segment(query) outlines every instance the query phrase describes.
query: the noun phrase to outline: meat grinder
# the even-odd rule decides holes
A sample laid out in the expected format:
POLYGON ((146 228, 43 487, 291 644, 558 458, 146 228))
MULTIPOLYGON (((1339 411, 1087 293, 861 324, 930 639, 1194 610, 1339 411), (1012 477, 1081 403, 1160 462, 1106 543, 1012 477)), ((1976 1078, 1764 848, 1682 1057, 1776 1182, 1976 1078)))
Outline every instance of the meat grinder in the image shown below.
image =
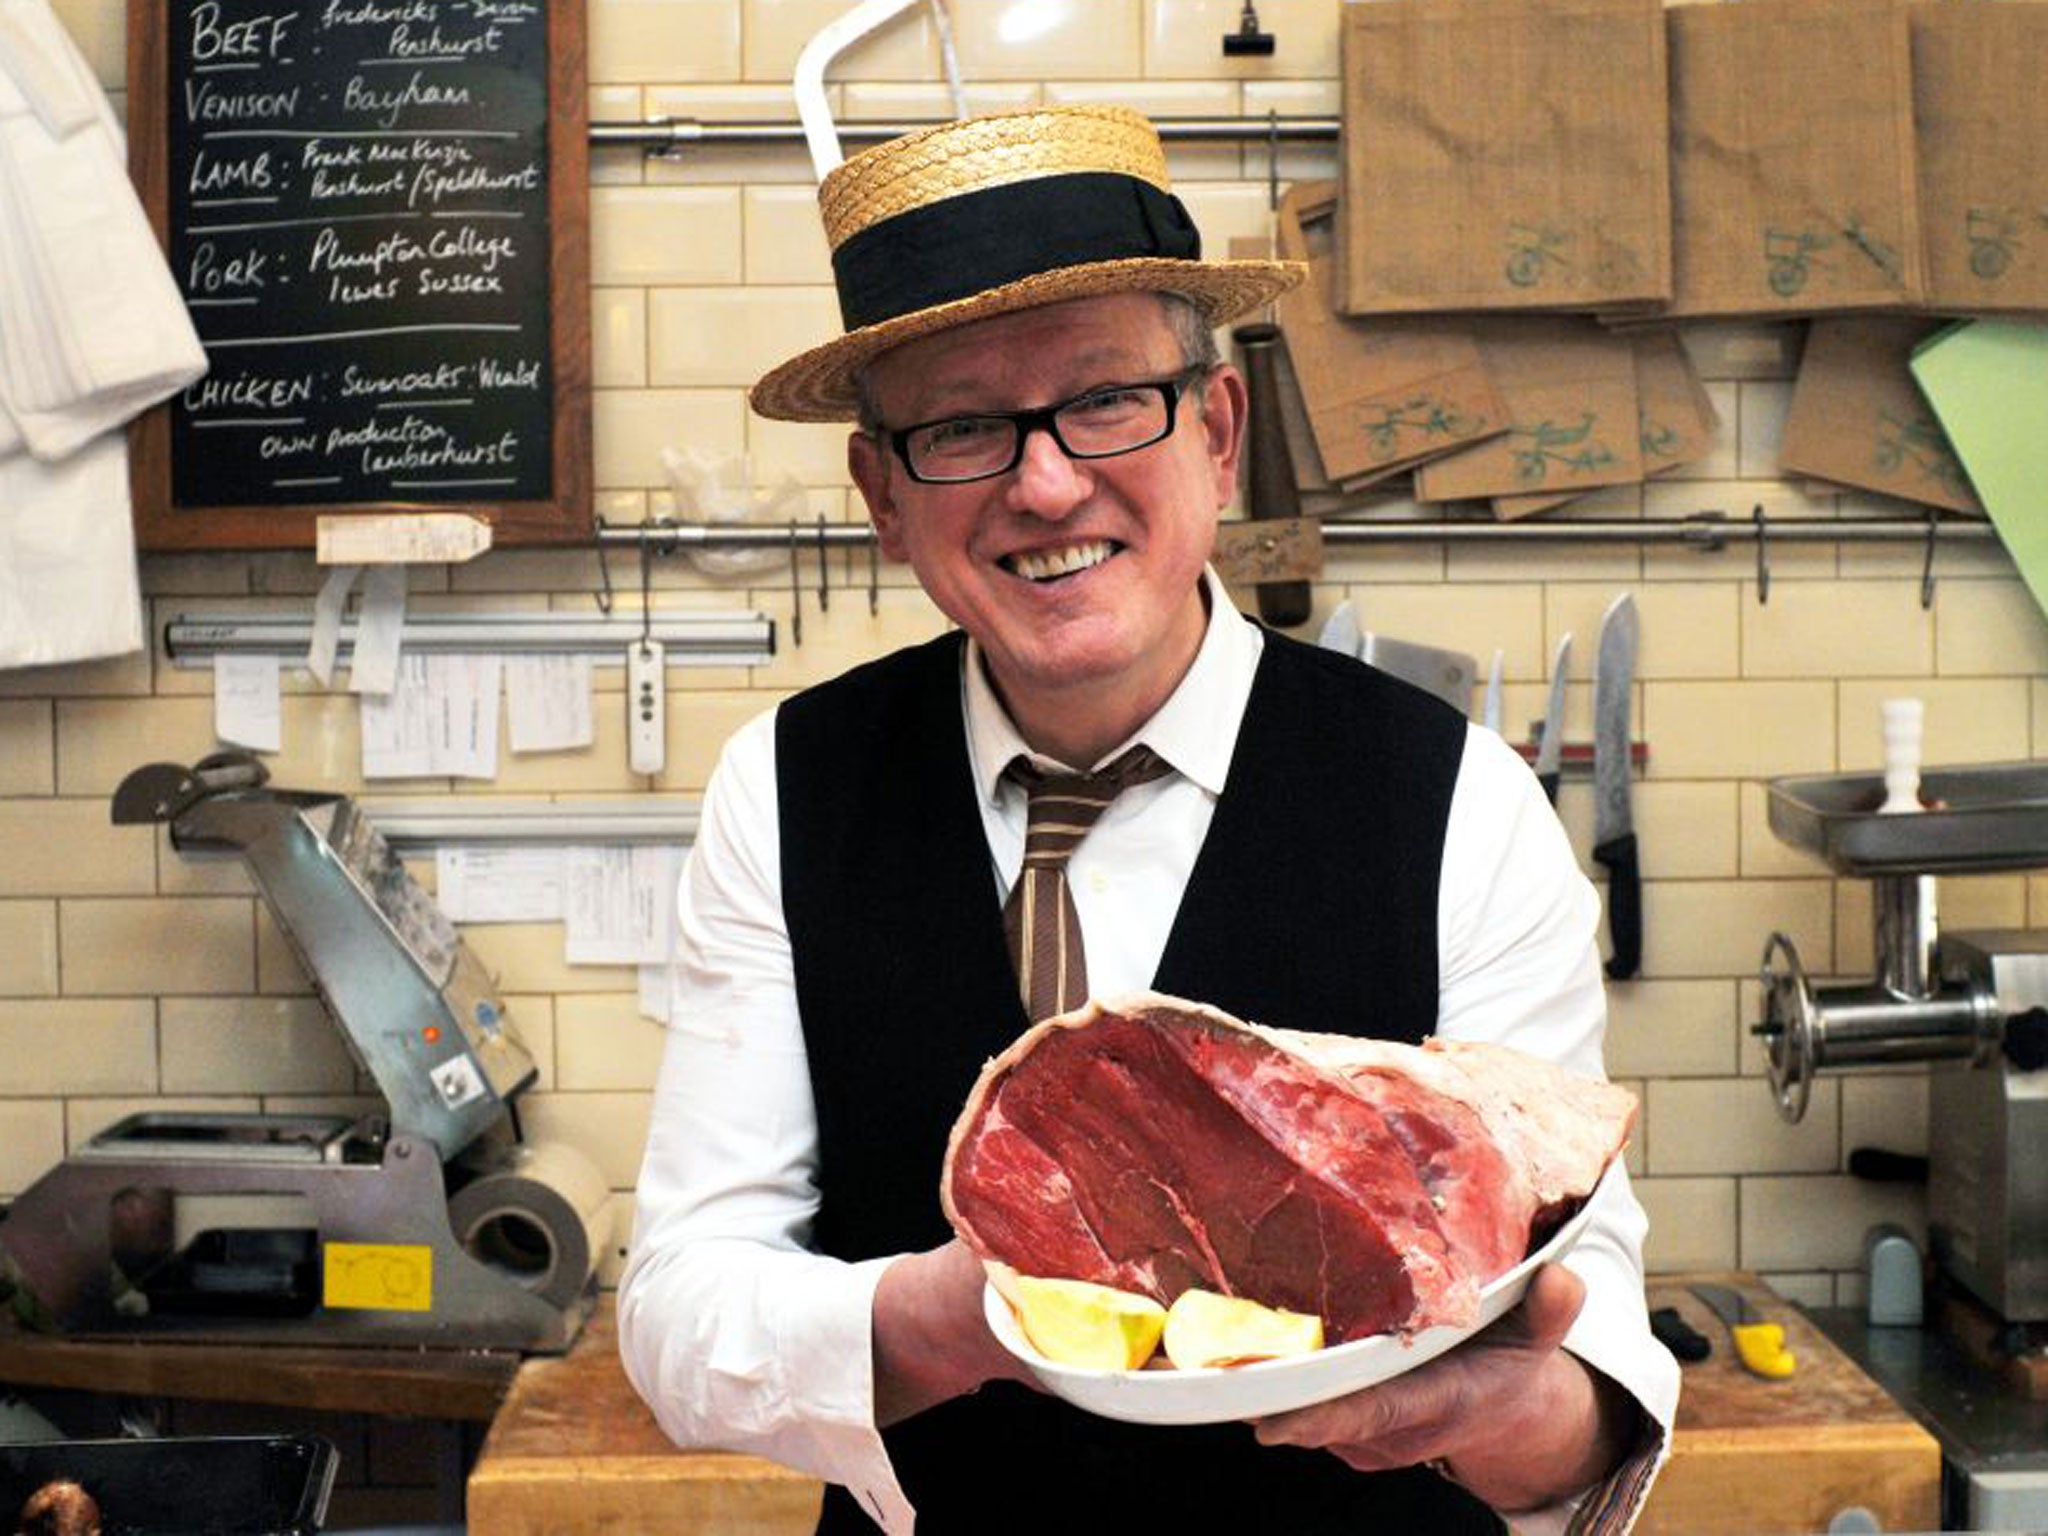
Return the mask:
POLYGON ((1940 931, 1934 877, 2048 867, 2048 764, 2018 763, 1931 769, 1920 779, 1920 809, 1886 814, 1886 780, 1875 774, 1785 778, 1768 785, 1768 823, 1780 839, 1817 856, 1835 873, 1872 879, 1874 977, 1819 985, 1810 980, 1791 937, 1773 933, 1762 958, 1764 1020, 1753 1028, 1767 1047, 1771 1089, 1786 1120, 1802 1117, 1816 1072, 1909 1062, 1940 1063, 1929 1076, 1928 1220, 1931 1251, 1939 1267, 2010 1324, 2048 1322, 2048 1066, 2048 930, 1940 931))

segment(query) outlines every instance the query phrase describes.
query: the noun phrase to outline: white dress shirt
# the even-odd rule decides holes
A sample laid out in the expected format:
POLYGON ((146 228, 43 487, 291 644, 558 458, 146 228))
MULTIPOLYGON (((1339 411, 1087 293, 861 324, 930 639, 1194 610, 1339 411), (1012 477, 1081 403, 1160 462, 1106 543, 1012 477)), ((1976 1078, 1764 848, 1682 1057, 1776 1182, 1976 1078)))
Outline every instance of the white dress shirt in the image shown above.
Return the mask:
MULTIPOLYGON (((804 1248, 817 1205, 815 1119, 781 900, 773 711, 733 736, 711 780, 678 898, 680 934, 673 1016, 655 1094, 631 1255, 617 1298, 624 1369, 666 1432, 680 1444, 751 1452, 848 1487, 890 1536, 911 1532, 913 1518, 874 1423, 870 1317, 874 1288, 892 1256, 848 1264, 804 1248)), ((1496 733, 1470 726, 1454 792, 1439 890, 1439 1035, 1507 1043, 1589 1075, 1601 1075, 1605 1005, 1595 937, 1600 906, 1532 772, 1496 733)), ((1071 857, 1068 876, 1085 938, 1092 995, 1105 998, 1149 987, 1227 772, 1264 640, 1209 575, 1210 621, 1197 659, 1173 696, 1129 743, 1147 743, 1178 771, 1119 796, 1071 857)), ((1646 1222, 1623 1177, 1610 1183, 1568 1264, 1587 1284, 1586 1302, 1565 1346, 1634 1395, 1667 1436, 1679 1389, 1675 1362, 1646 1332, 1640 1254, 1646 1222)), ((1027 797, 1002 771, 1026 747, 989 687, 972 643, 965 648, 961 699, 997 898, 1022 867, 1027 797)), ((1516 1520, 1524 1531, 1562 1530, 1569 1503, 1516 1520)))

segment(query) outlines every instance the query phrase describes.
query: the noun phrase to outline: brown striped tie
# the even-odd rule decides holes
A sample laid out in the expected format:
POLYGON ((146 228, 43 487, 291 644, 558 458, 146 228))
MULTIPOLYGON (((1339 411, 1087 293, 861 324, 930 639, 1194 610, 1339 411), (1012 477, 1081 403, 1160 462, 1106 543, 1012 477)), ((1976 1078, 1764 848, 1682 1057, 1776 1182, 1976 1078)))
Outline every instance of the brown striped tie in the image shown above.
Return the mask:
POLYGON ((1024 865, 1004 907, 1004 927, 1025 1007, 1032 1023, 1079 1006, 1088 996, 1081 930, 1065 872, 1069 858, 1113 799, 1124 790, 1172 772, 1170 765, 1146 747, 1137 745, 1094 774, 1049 773, 1036 768, 1020 755, 1004 771, 1029 791, 1024 865))

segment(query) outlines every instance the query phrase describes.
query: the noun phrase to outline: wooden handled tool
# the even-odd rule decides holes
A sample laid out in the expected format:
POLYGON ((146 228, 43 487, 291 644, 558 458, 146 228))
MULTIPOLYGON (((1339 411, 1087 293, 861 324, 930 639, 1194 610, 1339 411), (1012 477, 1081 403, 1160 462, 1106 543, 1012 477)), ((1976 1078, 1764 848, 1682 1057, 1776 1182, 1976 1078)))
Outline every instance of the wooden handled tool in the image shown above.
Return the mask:
MULTIPOLYGON (((1242 353, 1249 397, 1248 458, 1248 515, 1260 521, 1300 517, 1300 499, 1282 414, 1275 352, 1281 336, 1277 325, 1261 322, 1237 326, 1231 334, 1242 353)), ((1260 620, 1273 627, 1293 627, 1307 622, 1311 609, 1310 583, 1302 580, 1259 583, 1256 588, 1260 620)))

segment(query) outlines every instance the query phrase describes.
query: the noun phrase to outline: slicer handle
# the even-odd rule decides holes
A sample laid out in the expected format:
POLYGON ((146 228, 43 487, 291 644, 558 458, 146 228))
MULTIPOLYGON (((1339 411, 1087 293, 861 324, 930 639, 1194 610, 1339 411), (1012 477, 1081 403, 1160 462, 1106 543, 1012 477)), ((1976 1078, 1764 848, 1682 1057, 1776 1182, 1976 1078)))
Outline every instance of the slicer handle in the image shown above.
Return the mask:
POLYGON ((1922 809, 1919 796, 1924 716, 1924 702, 1915 697, 1884 700, 1881 705, 1884 766, 1885 799, 1879 809, 1881 814, 1917 812, 1922 809))

